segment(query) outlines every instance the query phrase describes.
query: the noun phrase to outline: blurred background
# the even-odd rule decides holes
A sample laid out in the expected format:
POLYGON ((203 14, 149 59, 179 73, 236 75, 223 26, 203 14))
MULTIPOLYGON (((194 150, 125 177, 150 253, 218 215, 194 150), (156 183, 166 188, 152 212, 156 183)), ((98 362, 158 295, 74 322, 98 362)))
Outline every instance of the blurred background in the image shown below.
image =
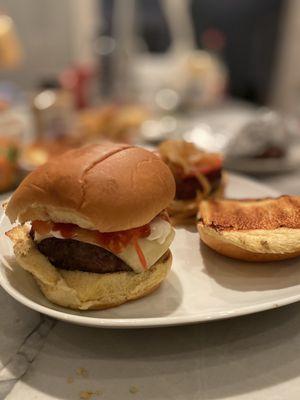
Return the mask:
POLYGON ((300 2, 295 0, 52 0, 0 0, 0 191, 11 190, 26 174, 51 157, 73 147, 105 139, 135 143, 152 148, 165 139, 185 139, 208 151, 223 152, 225 166, 229 169, 261 177, 281 174, 300 176, 300 2))

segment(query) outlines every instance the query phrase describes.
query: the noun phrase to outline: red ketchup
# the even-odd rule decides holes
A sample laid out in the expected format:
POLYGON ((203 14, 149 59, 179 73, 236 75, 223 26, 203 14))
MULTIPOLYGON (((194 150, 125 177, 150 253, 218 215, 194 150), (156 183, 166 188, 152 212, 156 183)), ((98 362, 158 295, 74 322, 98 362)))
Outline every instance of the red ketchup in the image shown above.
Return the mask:
POLYGON ((75 234, 77 229, 78 229, 77 225, 66 223, 54 223, 52 229, 54 231, 58 231, 61 235, 63 238, 68 239, 73 238, 75 234))

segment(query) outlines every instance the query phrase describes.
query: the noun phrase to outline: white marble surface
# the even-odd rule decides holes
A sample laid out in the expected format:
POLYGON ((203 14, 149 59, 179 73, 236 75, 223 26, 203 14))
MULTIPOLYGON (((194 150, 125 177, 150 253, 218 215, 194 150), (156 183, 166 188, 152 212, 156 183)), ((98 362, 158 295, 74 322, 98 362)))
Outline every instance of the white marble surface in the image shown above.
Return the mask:
POLYGON ((298 400, 300 388, 300 312, 300 305, 293 305, 284 308, 242 318, 200 325, 172 328, 130 331, 99 330, 57 323, 49 333, 40 352, 29 366, 27 371, 12 388, 6 399, 16 400, 33 399, 72 399, 89 398, 88 393, 93 393, 90 398, 117 399, 180 399, 184 400, 191 399, 281 399, 298 400))
POLYGON ((11 298, 0 288, 0 319, 1 323, 0 328, 0 399, 5 398, 6 394, 10 391, 18 379, 23 376, 38 353, 50 328, 53 326, 53 321, 44 319, 44 317, 28 309, 16 302, 11 298))

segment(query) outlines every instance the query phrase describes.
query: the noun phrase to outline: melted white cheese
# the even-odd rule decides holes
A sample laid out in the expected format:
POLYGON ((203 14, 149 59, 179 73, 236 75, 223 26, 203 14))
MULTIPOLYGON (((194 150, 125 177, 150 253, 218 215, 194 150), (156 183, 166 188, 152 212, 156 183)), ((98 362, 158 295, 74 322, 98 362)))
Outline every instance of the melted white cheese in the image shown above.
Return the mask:
POLYGON ((40 234, 36 232, 34 232, 34 240, 37 242, 39 242, 43 240, 48 238, 52 238, 54 237, 59 239, 63 239, 63 237, 60 233, 59 231, 52 231, 52 230, 46 234, 40 234))
POLYGON ((153 240, 157 240, 159 244, 163 244, 168 236, 171 230, 171 226, 169 222, 161 218, 157 217, 150 224, 151 233, 150 234, 146 239, 151 241, 153 240))

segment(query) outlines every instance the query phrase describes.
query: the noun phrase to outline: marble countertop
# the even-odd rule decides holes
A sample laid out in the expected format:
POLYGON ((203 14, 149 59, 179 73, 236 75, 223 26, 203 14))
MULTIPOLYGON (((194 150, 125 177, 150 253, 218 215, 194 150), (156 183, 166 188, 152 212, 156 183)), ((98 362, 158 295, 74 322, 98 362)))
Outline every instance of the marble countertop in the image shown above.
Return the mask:
POLYGON ((1 398, 16 400, 37 399, 41 400, 52 399, 158 399, 243 399, 248 400, 262 399, 266 400, 299 399, 300 383, 300 305, 296 304, 279 309, 235 319, 183 327, 146 330, 108 330, 94 329, 72 325, 41 318, 36 314, 12 302, 1 292, 1 304, 6 304, 6 316, 0 330, 1 342, 0 354, 2 367, 0 374, 0 382, 1 398))

